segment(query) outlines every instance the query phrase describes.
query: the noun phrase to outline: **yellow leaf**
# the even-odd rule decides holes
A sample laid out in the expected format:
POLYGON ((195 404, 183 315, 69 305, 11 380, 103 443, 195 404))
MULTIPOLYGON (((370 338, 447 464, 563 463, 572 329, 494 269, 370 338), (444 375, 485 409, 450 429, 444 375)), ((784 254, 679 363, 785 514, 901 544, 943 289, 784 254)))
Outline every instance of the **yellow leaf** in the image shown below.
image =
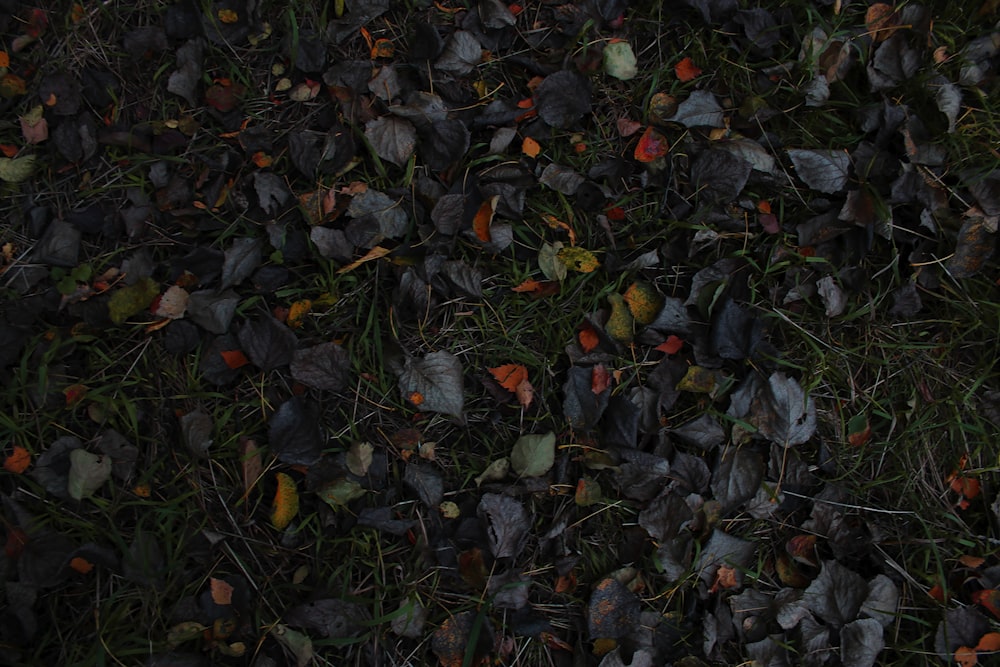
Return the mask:
POLYGON ((568 269, 582 273, 589 273, 594 271, 600 266, 600 262, 592 252, 583 248, 577 247, 563 247, 557 253, 557 257, 562 264, 568 269))
POLYGON ((231 24, 235 23, 239 21, 239 17, 236 11, 229 9, 220 9, 218 12, 218 17, 221 22, 225 24, 231 24))
POLYGON ((634 335, 634 319, 628 308, 622 295, 615 293, 608 296, 608 301, 611 308, 611 313, 605 326, 608 335, 622 343, 630 343, 634 335))
POLYGON ((288 475, 284 473, 276 473, 277 488, 272 506, 271 521, 273 526, 279 530, 284 530, 298 513, 299 505, 299 500, 295 481, 288 475))
POLYGON ((624 299, 632 315, 640 324, 647 325, 654 321, 664 306, 664 300, 654 288, 647 283, 635 282, 627 289, 624 295, 624 299))

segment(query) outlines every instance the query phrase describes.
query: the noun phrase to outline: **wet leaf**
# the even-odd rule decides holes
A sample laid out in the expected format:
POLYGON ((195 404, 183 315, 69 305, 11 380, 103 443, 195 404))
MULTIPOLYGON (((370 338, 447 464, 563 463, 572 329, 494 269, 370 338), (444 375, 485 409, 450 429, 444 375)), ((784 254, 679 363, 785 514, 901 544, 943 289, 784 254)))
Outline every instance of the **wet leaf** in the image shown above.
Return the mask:
POLYGON ((883 630, 882 625, 874 619, 860 619, 845 625, 841 630, 840 638, 841 642, 840 653, 843 664, 861 667, 871 667, 884 647, 883 630))
POLYGON ((241 347, 252 363, 265 372, 287 365, 292 361, 294 351, 297 344, 297 339, 293 331, 268 315, 254 320, 248 320, 240 329, 238 336, 241 347))
POLYGON ((550 127, 563 128, 571 125, 584 115, 591 112, 591 86, 589 80, 574 71, 562 70, 546 77, 536 89, 537 106, 539 115, 550 127))
MULTIPOLYGON (((213 290, 201 290, 190 294, 187 303, 187 315, 195 324, 212 333, 225 335, 235 314, 240 298, 233 290, 227 290, 220 292, 213 290)), ((233 345, 226 349, 236 349, 235 340, 233 345)))
POLYGON ((271 452, 282 462, 291 465, 312 465, 320 458, 325 440, 316 417, 300 397, 293 397, 283 403, 280 407, 270 418, 268 424, 268 437, 271 452))
POLYGON ((114 324, 122 324, 129 318, 145 310, 159 295, 159 285, 151 278, 143 278, 135 283, 122 288, 113 293, 108 305, 109 317, 114 324))
POLYGON ((641 612, 640 602, 637 596, 614 577, 606 577, 596 584, 590 598, 587 614, 588 632, 590 639, 620 639, 630 634, 639 623, 641 612))
POLYGON ((399 378, 398 384, 403 397, 420 410, 445 414, 461 419, 464 405, 462 366, 457 357, 446 351, 442 350, 428 354, 422 358, 407 357, 403 371, 399 378))
POLYGON ((831 194, 842 191, 846 187, 850 165, 850 156, 846 151, 802 149, 789 149, 787 152, 795 168, 797 176, 809 187, 820 192, 831 194))
POLYGON ((723 452, 718 467, 714 472, 711 485, 714 497, 723 505, 723 513, 730 512, 755 496, 760 488, 764 473, 764 463, 758 453, 744 448, 723 452))
POLYGON ((284 473, 277 473, 275 477, 277 488, 272 502, 271 523, 278 530, 285 530, 298 513, 299 507, 299 500, 297 488, 294 480, 288 475, 284 473))
POLYGON ((482 47, 474 35, 470 31, 458 30, 453 33, 442 53, 434 65, 436 69, 443 70, 458 75, 464 75, 470 73, 482 60, 482 47))
POLYGON ((654 128, 650 126, 642 133, 634 151, 634 157, 638 162, 648 163, 652 162, 667 155, 669 150, 669 144, 665 136, 654 128))
POLYGON ((477 514, 486 527, 491 553, 497 558, 515 557, 519 555, 526 542, 530 525, 529 515, 522 504, 509 496, 491 493, 487 493, 482 496, 477 508, 477 514))
POLYGON ((638 72, 636 57, 628 41, 613 41, 605 46, 603 53, 603 63, 605 72, 610 76, 620 80, 628 80, 634 78, 638 72))
POLYGON ((584 183, 585 178, 571 168, 561 166, 555 163, 551 163, 543 170, 538 182, 569 197, 575 194, 580 186, 584 183))
POLYGON ((515 443, 511 452, 510 459, 511 466, 518 475, 529 477, 534 477, 546 474, 552 467, 554 463, 556 438, 554 433, 550 432, 543 435, 523 435, 515 443))
POLYGON ((229 287, 240 284, 256 270, 261 262, 262 240, 244 237, 235 239, 230 248, 226 251, 221 276, 221 284, 220 289, 224 290, 229 287))
POLYGON ((726 433, 716 417, 706 413, 669 431, 671 434, 686 444, 694 446, 704 450, 708 450, 717 447, 725 441, 726 433))
POLYGON ((443 499, 444 491, 443 479, 438 471, 428 466, 411 463, 406 467, 403 480, 404 484, 415 492, 423 503, 430 508, 438 507, 443 499))
POLYGON ((405 165, 413 154, 416 148, 417 139, 416 128, 407 120, 393 116, 384 116, 368 122, 365 127, 365 135, 377 155, 382 159, 401 167, 405 165))
POLYGON ((81 448, 70 451, 70 468, 68 476, 67 488, 70 497, 76 500, 81 500, 92 495, 110 478, 112 471, 112 462, 110 457, 93 454, 81 448))
POLYGON ((569 369, 567 380, 563 387, 564 391, 563 412, 571 427, 578 430, 588 431, 595 428, 603 413, 607 407, 611 392, 606 390, 594 392, 594 381, 595 367, 574 366, 569 369))

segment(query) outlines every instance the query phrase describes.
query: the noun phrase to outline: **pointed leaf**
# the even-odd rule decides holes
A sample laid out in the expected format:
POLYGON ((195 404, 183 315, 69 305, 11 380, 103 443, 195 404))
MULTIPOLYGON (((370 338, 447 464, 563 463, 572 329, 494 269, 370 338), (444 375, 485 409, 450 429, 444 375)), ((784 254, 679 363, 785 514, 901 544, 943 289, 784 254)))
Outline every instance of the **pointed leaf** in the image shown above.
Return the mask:
POLYGON ((317 418, 306 406, 301 397, 293 397, 282 404, 278 410, 270 417, 268 425, 270 450, 280 461, 292 465, 311 465, 317 462, 321 456, 324 440, 317 418))
POLYGON ((77 500, 81 500, 92 495, 111 477, 112 465, 111 457, 93 454, 81 448, 70 451, 70 467, 67 486, 69 496, 77 500))
POLYGON ((393 116, 384 116, 367 122, 365 128, 365 136, 369 141, 378 157, 401 167, 405 165, 415 151, 417 139, 416 129, 408 120, 393 116))
POLYGON ((795 167, 797 176, 809 187, 820 192, 831 194, 842 191, 847 183, 850 164, 850 157, 846 151, 837 150, 789 149, 787 152, 795 167))

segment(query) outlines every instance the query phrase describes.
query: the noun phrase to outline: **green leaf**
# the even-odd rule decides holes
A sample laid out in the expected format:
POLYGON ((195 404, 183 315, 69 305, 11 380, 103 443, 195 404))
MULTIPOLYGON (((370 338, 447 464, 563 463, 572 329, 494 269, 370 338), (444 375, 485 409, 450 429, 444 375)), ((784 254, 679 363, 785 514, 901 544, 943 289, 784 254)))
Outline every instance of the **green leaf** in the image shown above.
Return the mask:
POLYGON ((74 449, 70 454, 70 467, 67 488, 70 496, 77 500, 89 497, 109 479, 112 471, 112 462, 110 456, 100 456, 81 449, 74 449))
POLYGON ((130 317, 147 308, 159 294, 159 285, 152 279, 147 277, 131 285, 124 287, 113 294, 108 305, 110 318, 114 324, 122 324, 130 317))
POLYGON ((276 624, 270 631, 273 637, 293 654, 295 655, 297 667, 304 667, 312 662, 314 655, 314 650, 310 637, 304 634, 294 630, 283 624, 276 624))
POLYGON ((610 42, 605 48, 603 54, 603 60, 605 72, 612 77, 622 80, 628 80, 634 78, 637 74, 637 59, 629 43, 625 41, 610 42))
POLYGON ((546 474, 552 467, 554 463, 555 447, 556 438, 554 433, 550 432, 543 435, 526 435, 519 438, 514 445, 510 458, 511 466, 517 474, 529 477, 534 477, 546 474))
POLYGON ((27 155, 16 158, 0 158, 0 179, 10 183, 18 183, 27 180, 32 174, 35 168, 36 156, 32 155, 27 155))
POLYGON ((538 261, 540 269, 548 280, 560 281, 565 279, 567 275, 567 265, 558 259, 558 253, 564 247, 560 241, 553 244, 545 243, 539 251, 538 261))
POLYGON ((357 482, 344 478, 340 478, 332 482, 316 493, 325 502, 335 509, 339 509, 345 506, 351 501, 362 496, 366 493, 365 489, 357 482))

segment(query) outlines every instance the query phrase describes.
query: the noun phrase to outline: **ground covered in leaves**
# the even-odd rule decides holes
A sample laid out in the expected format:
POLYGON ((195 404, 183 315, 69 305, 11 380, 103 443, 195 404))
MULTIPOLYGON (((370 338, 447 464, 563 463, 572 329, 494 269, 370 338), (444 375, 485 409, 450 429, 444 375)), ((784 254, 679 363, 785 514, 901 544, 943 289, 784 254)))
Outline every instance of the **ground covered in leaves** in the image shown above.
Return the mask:
POLYGON ((1000 207, 1000 33, 997 3, 867 4, 846 0, 755 4, 734 0, 539 2, 256 2, 2 3, 0 13, 0 184, 3 208, 0 313, 2 516, 0 659, 4 664, 285 665, 773 665, 976 664, 1000 648, 1000 534, 997 529, 1000 311, 993 254, 1000 207))

